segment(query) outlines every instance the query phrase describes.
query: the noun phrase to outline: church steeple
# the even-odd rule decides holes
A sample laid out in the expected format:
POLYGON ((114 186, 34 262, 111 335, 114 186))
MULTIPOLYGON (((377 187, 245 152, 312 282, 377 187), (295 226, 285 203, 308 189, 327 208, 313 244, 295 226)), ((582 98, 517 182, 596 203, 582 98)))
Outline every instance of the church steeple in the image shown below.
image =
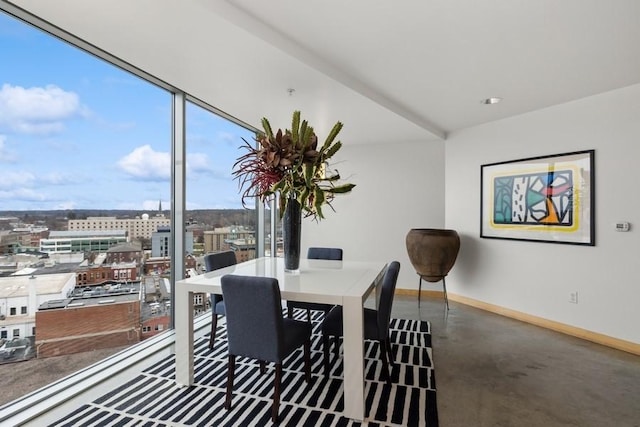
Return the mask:
POLYGON ((159 200, 159 204, 158 213, 161 214, 162 212, 162 204, 161 200, 159 200))

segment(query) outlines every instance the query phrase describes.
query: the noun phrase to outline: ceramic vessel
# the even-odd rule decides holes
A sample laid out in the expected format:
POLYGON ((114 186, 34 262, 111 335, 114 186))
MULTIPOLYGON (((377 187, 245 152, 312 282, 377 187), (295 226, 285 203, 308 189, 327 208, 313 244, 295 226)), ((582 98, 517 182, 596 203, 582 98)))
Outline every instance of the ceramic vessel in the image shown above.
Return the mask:
POLYGON ((459 235, 455 230, 422 228, 410 229, 406 237, 406 245, 409 258, 414 268, 421 278, 429 282, 438 282, 449 273, 455 262, 459 251, 460 243, 459 235))

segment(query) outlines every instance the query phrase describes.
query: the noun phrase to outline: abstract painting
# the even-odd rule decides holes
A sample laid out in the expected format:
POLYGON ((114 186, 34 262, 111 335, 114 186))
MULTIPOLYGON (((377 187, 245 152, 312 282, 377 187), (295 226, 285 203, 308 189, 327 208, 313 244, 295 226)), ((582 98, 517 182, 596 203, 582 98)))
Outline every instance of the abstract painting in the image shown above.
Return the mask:
POLYGON ((584 151, 529 158, 489 164, 481 166, 481 237, 589 245, 595 245, 594 232, 594 150, 584 151))

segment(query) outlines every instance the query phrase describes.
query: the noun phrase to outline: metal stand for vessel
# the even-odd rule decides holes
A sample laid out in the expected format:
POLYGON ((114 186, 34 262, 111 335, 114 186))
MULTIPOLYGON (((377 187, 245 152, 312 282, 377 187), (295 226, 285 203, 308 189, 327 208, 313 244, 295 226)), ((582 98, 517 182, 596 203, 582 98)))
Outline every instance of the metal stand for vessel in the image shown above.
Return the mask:
MULTIPOLYGON (((446 304, 447 310, 449 310, 448 297, 446 288, 446 284, 445 277, 447 276, 443 276, 442 279, 443 285, 444 299, 446 304)), ((419 282, 418 303, 419 308, 420 306, 421 290, 421 286, 423 278, 420 274, 419 277, 419 282)))

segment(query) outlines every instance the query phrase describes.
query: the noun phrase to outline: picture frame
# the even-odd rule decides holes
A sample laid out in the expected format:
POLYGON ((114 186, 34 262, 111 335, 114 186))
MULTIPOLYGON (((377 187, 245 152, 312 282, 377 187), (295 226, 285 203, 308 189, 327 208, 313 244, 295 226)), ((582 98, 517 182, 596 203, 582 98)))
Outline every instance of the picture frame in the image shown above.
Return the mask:
POLYGON ((595 223, 594 150, 580 151, 526 158, 481 165, 481 194, 480 237, 492 239, 506 239, 539 242, 595 246, 595 223))

